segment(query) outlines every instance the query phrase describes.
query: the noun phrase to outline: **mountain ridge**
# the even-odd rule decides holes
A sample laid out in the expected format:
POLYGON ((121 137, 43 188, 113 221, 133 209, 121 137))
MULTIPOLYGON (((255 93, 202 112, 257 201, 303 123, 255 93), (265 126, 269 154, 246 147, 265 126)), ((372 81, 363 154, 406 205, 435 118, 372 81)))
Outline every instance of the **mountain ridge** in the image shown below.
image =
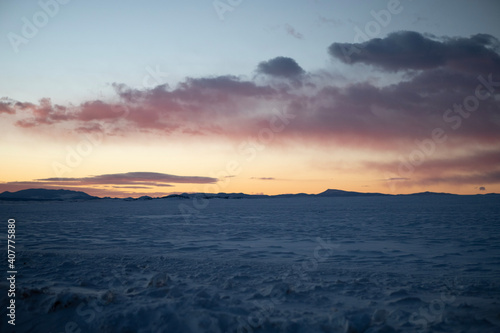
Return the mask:
POLYGON ((0 200, 7 201, 77 201, 103 199, 134 200, 171 199, 191 199, 195 198, 214 199, 250 199, 273 198, 315 197, 367 197, 374 196, 378 197, 389 196, 437 196, 435 195, 455 196, 499 195, 495 193, 463 195, 448 193, 428 192, 430 191, 407 194, 389 194, 374 192, 363 192, 347 191, 335 189, 327 189, 326 191, 316 194, 296 193, 298 194, 282 194, 274 195, 256 194, 234 193, 193 193, 171 194, 166 196, 153 198, 148 196, 143 196, 136 198, 116 198, 92 196, 82 191, 77 191, 61 189, 26 189, 15 192, 6 191, 0 194, 0 200))

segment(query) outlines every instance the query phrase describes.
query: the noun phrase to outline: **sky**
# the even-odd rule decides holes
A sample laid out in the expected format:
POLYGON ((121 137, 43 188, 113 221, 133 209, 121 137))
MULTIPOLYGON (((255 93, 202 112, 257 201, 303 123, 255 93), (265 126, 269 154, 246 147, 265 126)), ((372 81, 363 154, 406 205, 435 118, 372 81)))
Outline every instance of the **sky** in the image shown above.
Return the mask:
POLYGON ((0 192, 34 188, 82 190, 92 195, 118 197, 158 196, 185 192, 271 194, 294 193, 319 193, 329 188, 363 192, 410 193, 426 191, 471 194, 500 193, 500 1, 399 1, 281 0, 93 1, 64 0, 10 1, 0 2, 0 192))

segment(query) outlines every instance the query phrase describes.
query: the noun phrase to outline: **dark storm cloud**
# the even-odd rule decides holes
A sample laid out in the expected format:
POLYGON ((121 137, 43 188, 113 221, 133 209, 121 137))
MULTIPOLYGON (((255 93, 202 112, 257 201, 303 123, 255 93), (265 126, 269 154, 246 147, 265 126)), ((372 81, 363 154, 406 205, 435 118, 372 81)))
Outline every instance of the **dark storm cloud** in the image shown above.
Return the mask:
POLYGON ((267 61, 262 62, 258 64, 257 71, 259 73, 266 74, 272 76, 290 78, 294 78, 301 75, 305 72, 297 63, 294 59, 287 57, 280 56, 267 61))
POLYGON ((499 41, 495 37, 485 34, 479 34, 466 38, 460 37, 439 39, 411 31, 402 31, 389 34, 386 38, 375 38, 362 43, 333 43, 328 49, 330 55, 346 63, 363 63, 376 66, 389 71, 408 70, 422 70, 440 67, 447 67, 465 71, 491 72, 500 70, 499 41))

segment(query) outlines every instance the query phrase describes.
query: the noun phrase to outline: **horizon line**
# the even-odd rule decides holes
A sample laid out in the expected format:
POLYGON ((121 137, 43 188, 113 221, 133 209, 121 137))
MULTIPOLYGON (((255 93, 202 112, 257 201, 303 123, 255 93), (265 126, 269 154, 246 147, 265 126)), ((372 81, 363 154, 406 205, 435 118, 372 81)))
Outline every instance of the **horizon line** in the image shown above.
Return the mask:
POLYGON ((301 195, 316 196, 329 191, 335 191, 349 193, 368 195, 398 196, 422 194, 448 195, 463 196, 473 196, 477 195, 500 194, 500 193, 492 192, 469 194, 462 194, 446 192, 439 192, 427 191, 407 193, 395 193, 373 192, 363 192, 335 189, 330 189, 317 193, 307 193, 305 192, 289 193, 272 194, 258 193, 251 194, 243 192, 219 192, 215 193, 209 192, 172 192, 166 193, 162 196, 151 196, 146 194, 136 197, 129 196, 127 197, 119 197, 103 196, 91 195, 86 192, 85 189, 77 190, 62 188, 29 188, 12 192, 8 191, 3 191, 0 195, 6 193, 17 193, 22 191, 35 190, 40 190, 59 191, 61 190, 73 192, 81 192, 92 197, 102 199, 138 199, 144 197, 149 197, 153 199, 159 199, 177 195, 179 196, 184 195, 222 195, 220 194, 234 195, 238 194, 248 196, 262 196, 273 197, 291 195, 301 195))

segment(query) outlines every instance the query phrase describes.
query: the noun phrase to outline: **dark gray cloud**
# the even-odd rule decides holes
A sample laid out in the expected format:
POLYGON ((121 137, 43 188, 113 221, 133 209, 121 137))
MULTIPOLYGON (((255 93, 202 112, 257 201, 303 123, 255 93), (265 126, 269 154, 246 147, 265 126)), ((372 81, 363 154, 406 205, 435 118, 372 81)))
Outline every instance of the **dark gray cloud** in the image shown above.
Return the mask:
POLYGON ((444 67, 467 71, 491 72, 500 70, 499 40, 488 34, 479 34, 466 38, 462 37, 437 39, 436 37, 412 31, 402 31, 389 34, 386 38, 375 38, 362 43, 333 43, 328 49, 330 55, 346 63, 363 63, 373 65, 389 71, 408 70, 420 70, 444 67))
POLYGON ((290 78, 294 78, 299 76, 305 73, 305 72, 297 63, 294 59, 287 57, 279 56, 268 61, 264 61, 259 64, 257 70, 258 73, 266 74, 272 76, 290 78))
POLYGON ((182 97, 182 91, 206 91, 210 90, 223 92, 224 94, 239 95, 239 96, 256 97, 267 96, 272 94, 276 91, 270 87, 258 86, 253 82, 249 81, 243 81, 235 76, 228 75, 226 76, 222 76, 203 78, 189 78, 183 83, 179 87, 174 93, 176 93, 182 97))

